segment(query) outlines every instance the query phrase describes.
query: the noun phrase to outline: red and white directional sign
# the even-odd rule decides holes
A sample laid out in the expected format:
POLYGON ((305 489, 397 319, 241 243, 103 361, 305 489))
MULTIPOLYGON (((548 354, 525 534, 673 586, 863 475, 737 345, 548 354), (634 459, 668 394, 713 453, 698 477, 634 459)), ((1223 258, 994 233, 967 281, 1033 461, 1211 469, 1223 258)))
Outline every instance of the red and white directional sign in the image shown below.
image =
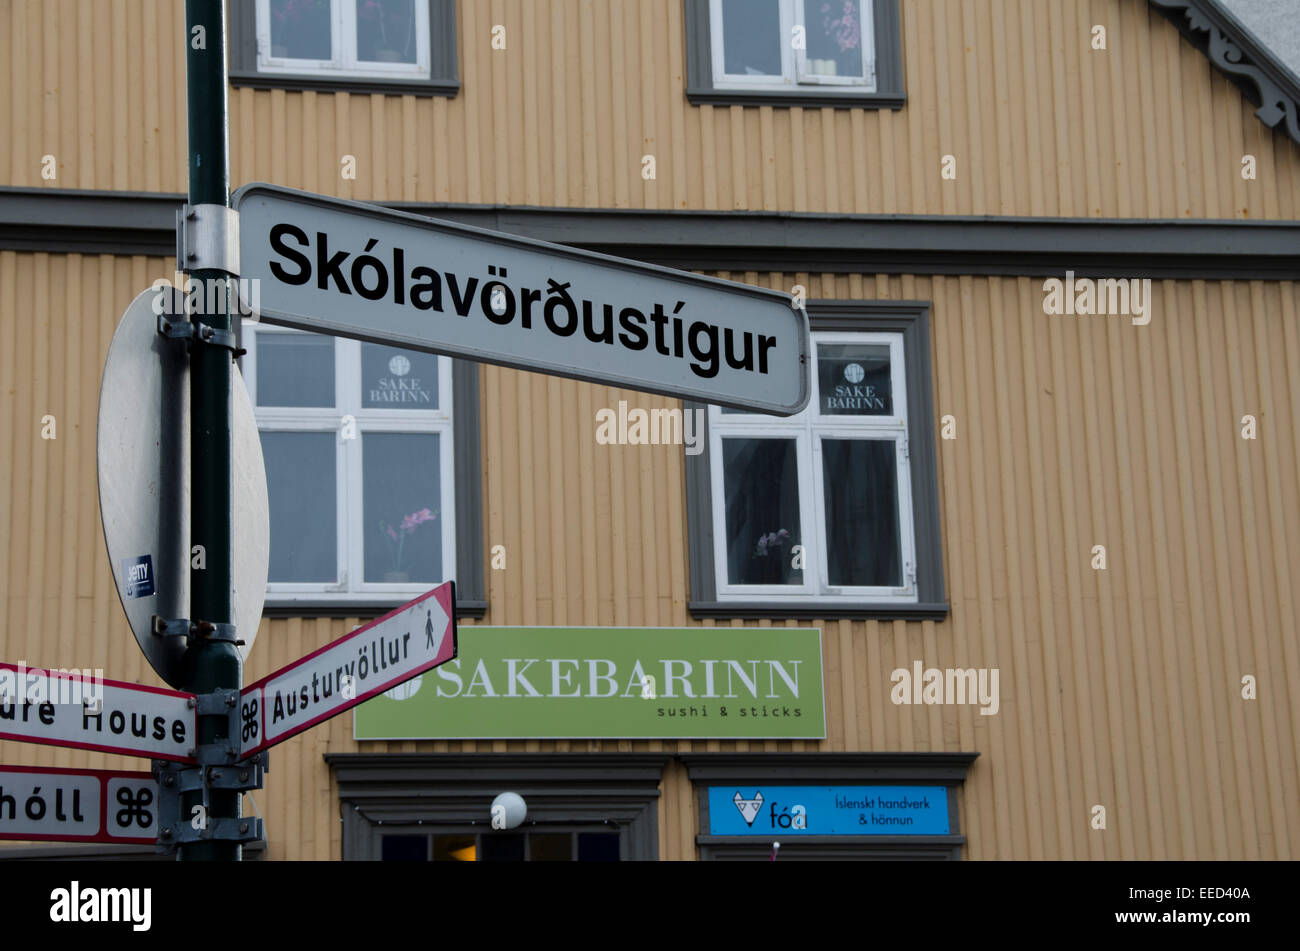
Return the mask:
POLYGON ((154 844, 157 840, 159 795, 156 782, 150 773, 32 767, 0 766, 0 839, 154 844))
POLYGON ((92 676, 90 671, 32 668, 22 665, 0 664, 0 738, 193 763, 192 751, 196 746, 196 714, 191 694, 137 684, 119 682, 92 676))
POLYGON ((456 639, 454 583, 449 581, 382 617, 243 689, 241 696, 241 749, 245 757, 289 738, 372 697, 456 657, 456 639))

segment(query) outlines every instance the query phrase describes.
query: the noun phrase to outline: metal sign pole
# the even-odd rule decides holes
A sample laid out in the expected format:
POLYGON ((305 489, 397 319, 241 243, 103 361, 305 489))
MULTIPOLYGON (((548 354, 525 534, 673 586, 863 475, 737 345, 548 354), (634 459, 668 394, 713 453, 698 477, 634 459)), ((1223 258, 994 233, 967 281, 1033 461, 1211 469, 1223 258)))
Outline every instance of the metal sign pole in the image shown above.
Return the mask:
MULTIPOLYGON (((231 400, 234 352, 229 275, 238 271, 238 263, 227 255, 234 226, 229 210, 227 75, 225 43, 225 0, 186 0, 186 58, 189 158, 189 203, 182 226, 183 267, 205 291, 203 312, 193 318, 204 325, 194 337, 191 352, 191 546, 203 546, 202 561, 191 561, 191 616, 201 636, 191 638, 186 661, 186 690, 202 696, 221 690, 238 690, 242 685, 242 660, 233 640, 221 637, 233 631, 232 472, 231 400)), ((182 795, 182 823, 240 818, 241 793, 229 789, 205 788, 182 795)), ((184 843, 179 850, 181 860, 239 860, 243 849, 237 841, 216 839, 184 843)), ((199 707, 198 747, 211 749, 229 740, 229 717, 199 707)))

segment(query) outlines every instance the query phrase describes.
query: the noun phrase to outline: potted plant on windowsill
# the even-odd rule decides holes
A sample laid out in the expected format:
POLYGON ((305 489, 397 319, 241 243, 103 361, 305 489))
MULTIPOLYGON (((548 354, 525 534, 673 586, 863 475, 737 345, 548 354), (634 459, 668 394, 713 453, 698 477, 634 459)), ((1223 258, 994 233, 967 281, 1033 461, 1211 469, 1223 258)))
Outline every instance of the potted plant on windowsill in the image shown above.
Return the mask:
POLYGON ((404 543, 407 537, 413 534, 419 525, 437 518, 437 514, 426 507, 405 516, 400 524, 396 527, 382 520, 379 524, 379 530, 389 544, 392 560, 393 568, 385 573, 384 578, 385 583, 405 583, 410 581, 409 572, 403 568, 404 543))

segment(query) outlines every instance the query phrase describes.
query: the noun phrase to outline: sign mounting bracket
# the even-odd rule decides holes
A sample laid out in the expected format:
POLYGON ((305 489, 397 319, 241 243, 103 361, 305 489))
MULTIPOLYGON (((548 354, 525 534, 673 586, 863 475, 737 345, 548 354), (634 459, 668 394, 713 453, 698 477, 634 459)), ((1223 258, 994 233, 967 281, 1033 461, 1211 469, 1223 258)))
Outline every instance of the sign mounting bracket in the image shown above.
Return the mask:
MULTIPOLYGON (((244 792, 263 788, 265 774, 269 769, 269 752, 264 750, 240 764, 204 765, 196 767, 163 761, 154 761, 153 773, 159 789, 159 816, 178 816, 173 825, 161 827, 157 843, 157 852, 173 852, 179 844, 210 840, 237 842, 255 841, 264 837, 264 824, 262 818, 207 819, 196 828, 192 817, 182 815, 179 802, 182 794, 201 791, 206 811, 209 790, 244 792)), ((198 698, 224 707, 224 692, 198 698)))
POLYGON ((237 358, 248 351, 239 348, 236 335, 233 331, 216 328, 202 323, 164 314, 159 314, 157 320, 158 333, 168 339, 192 340, 227 349, 237 358))
POLYGON ((236 625, 229 623, 217 623, 202 621, 191 621, 187 619, 164 619, 154 614, 152 631, 156 636, 199 637, 215 641, 226 641, 236 645, 243 645, 244 641, 236 638, 236 625))
POLYGON ((197 716, 220 716, 228 718, 226 738, 215 742, 198 744, 195 757, 201 767, 228 765, 238 760, 241 754, 239 707, 240 692, 232 688, 195 696, 197 716))
POLYGON ((220 270, 237 277, 240 272, 239 211, 219 204, 185 204, 177 212, 176 225, 178 270, 187 272, 197 270, 220 270))

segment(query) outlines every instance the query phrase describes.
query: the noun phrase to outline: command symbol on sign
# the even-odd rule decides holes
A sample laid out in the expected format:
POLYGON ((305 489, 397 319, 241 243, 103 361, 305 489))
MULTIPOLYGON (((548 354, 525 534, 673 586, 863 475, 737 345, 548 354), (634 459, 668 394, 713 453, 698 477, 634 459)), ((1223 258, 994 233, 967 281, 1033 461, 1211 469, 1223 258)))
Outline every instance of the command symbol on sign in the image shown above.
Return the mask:
POLYGON ((133 793, 130 787, 123 786, 117 790, 116 797, 119 804, 126 808, 118 810, 116 818, 118 827, 125 829, 131 827, 133 820, 141 829, 146 829, 153 825, 154 818, 149 808, 153 803, 154 795, 149 788, 140 788, 133 793))

